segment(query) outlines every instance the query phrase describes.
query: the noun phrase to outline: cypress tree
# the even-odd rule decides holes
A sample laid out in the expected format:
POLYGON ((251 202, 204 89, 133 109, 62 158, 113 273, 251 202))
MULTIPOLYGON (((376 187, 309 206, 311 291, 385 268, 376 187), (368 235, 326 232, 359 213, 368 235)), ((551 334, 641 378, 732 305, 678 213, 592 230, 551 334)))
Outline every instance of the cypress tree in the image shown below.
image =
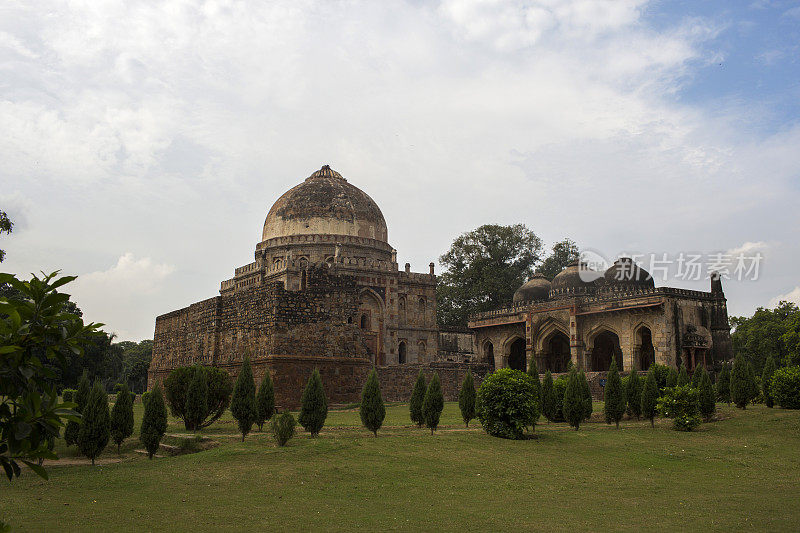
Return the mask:
POLYGON ((319 371, 315 369, 308 381, 301 398, 301 409, 298 418, 299 423, 308 431, 310 432, 312 437, 316 437, 323 426, 326 419, 328 410, 327 401, 319 371))
POLYGON ((665 388, 673 388, 678 386, 678 373, 675 368, 670 366, 667 376, 665 388))
POLYGON ((554 395, 554 387, 551 373, 550 370, 546 371, 542 386, 542 412, 547 420, 554 421, 554 413, 556 401, 554 395))
POLYGON ((734 361, 730 379, 730 392, 733 403, 740 409, 746 409, 746 405, 752 398, 754 386, 751 382, 752 376, 752 370, 747 362, 741 355, 737 355, 734 361))
POLYGON ((140 441, 144 446, 151 460, 158 449, 167 427, 167 412, 163 394, 161 390, 160 383, 156 382, 152 390, 142 398, 144 408, 144 412, 140 430, 140 441))
POLYGON ((626 400, 620 377, 617 368, 615 359, 612 359, 611 365, 607 373, 606 384, 604 394, 604 413, 607 424, 609 424, 613 421, 616 425, 617 430, 619 427, 619 423, 625 411, 626 405, 626 400))
POLYGON ((626 395, 628 406, 628 411, 638 420, 641 415, 641 401, 643 384, 636 370, 632 370, 630 376, 628 377, 626 395))
POLYGON ((702 373, 700 370, 700 366, 696 367, 692 375, 691 380, 691 384, 692 388, 694 388, 699 389, 701 380, 702 378, 702 373))
POLYGON ((121 390, 118 392, 116 401, 111 412, 110 425, 110 431, 112 439, 118 446, 118 455, 120 452, 121 444, 124 440, 132 435, 134 426, 133 403, 133 398, 128 388, 127 384, 123 384, 121 390))
MULTIPOLYGON (((80 379, 78 388, 76 392, 73 401, 78 404, 75 409, 78 413, 82 413, 86 406, 91 388, 88 377, 88 371, 84 370, 80 379)), ((80 422, 69 421, 65 429, 64 438, 67 445, 77 444, 80 427, 80 422)))
POLYGON ((185 415, 185 421, 188 430, 196 430, 205 419, 208 413, 208 386, 205 373, 199 365, 196 365, 193 376, 186 394, 185 415))
POLYGON ((256 418, 255 385, 250 363, 249 357, 245 356, 233 390, 230 409, 233 416, 237 421, 238 427, 242 435, 242 442, 244 442, 246 435, 249 433, 256 418))
POLYGON ((265 370, 263 379, 260 384, 256 398, 256 423, 260 431, 262 431, 263 424, 272 417, 275 413, 274 386, 269 371, 265 370))
POLYGON ((686 385, 690 383, 690 381, 686 367, 684 364, 682 364, 679 373, 677 381, 677 386, 681 387, 686 385))
POLYGON ((476 392, 474 384, 474 379, 470 369, 469 368, 462 383, 458 398, 461 414, 467 428, 470 421, 475 418, 476 412, 476 392))
POLYGON ((657 410, 657 402, 659 395, 659 390, 655 373, 655 368, 651 366, 650 370, 648 372, 642 389, 640 414, 651 421, 651 427, 654 427, 654 420, 657 410))
POLYGON ((589 384, 585 372, 581 369, 579 376, 579 383, 580 381, 584 410, 584 420, 589 420, 593 411, 593 406, 591 392, 589 384))
POLYGON ((433 376, 427 388, 423 403, 422 412, 426 426, 431 430, 432 436, 435 430, 438 426, 444 403, 440 380, 437 372, 433 376))
POLYGON ((541 415, 542 409, 542 385, 539 376, 538 368, 534 357, 532 355, 527 373, 532 377, 535 389, 535 398, 538 406, 533 423, 533 427, 535 431, 535 425, 541 415))
POLYGON ((362 391, 360 410, 360 417, 363 425, 369 430, 373 432, 375 437, 377 437, 377 432, 380 428, 385 417, 385 407, 382 398, 380 387, 376 370, 373 368, 369 375, 362 391))
POLYGON ((109 442, 110 434, 110 418, 107 395, 100 382, 96 381, 89 395, 82 417, 82 421, 78 437, 78 445, 81 453, 92 461, 92 465, 109 442))
POLYGON ((563 407, 563 413, 566 420, 577 432, 585 414, 585 408, 583 396, 582 387, 578 373, 574 368, 569 372, 569 376, 564 394, 563 407))
POLYGON ((701 375, 698 386, 699 392, 699 410, 707 422, 710 419, 716 409, 715 395, 709 374, 703 366, 699 371, 700 375, 701 375))
POLYGON ((771 354, 765 363, 762 374, 762 389, 766 407, 772 408, 774 404, 774 399, 770 389, 772 378, 776 369, 776 364, 771 354))
POLYGON ((731 401, 730 388, 730 370, 729 365, 725 362, 718 377, 717 376, 716 389, 717 399, 730 405, 731 401))
POLYGON ((422 409, 427 387, 426 379, 422 370, 420 370, 417 380, 412 391, 409 407, 411 421, 421 427, 425 422, 422 409))

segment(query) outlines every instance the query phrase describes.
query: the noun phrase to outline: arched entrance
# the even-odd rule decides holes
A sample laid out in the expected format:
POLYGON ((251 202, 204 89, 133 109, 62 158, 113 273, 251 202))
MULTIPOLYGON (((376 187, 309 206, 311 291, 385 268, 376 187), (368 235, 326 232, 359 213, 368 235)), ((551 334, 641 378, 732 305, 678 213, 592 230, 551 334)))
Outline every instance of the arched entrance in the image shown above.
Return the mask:
POLYGON ((509 348, 508 362, 508 366, 513 369, 524 371, 526 371, 526 353, 525 339, 518 338, 512 342, 509 348))
POLYGON ((489 372, 493 372, 495 369, 495 362, 493 350, 493 344, 491 341, 487 341, 484 345, 484 349, 485 359, 487 364, 489 368, 489 372))
POLYGON ((407 350, 406 343, 402 341, 399 343, 398 352, 398 363, 401 364, 406 364, 406 360, 407 350))
POLYGON ((545 369, 553 372, 566 372, 571 357, 569 339, 564 333, 558 331, 550 337, 546 344, 545 369))
POLYGON ((608 330, 604 330, 595 337, 591 357, 591 371, 608 371, 613 357, 616 359, 618 371, 623 369, 622 360, 622 352, 620 347, 619 338, 616 334, 608 330))
POLYGON ((639 357, 638 358, 638 370, 647 371, 651 365, 655 363, 655 356, 654 347, 652 341, 652 335, 651 331, 648 327, 642 326, 637 333, 637 340, 639 357))

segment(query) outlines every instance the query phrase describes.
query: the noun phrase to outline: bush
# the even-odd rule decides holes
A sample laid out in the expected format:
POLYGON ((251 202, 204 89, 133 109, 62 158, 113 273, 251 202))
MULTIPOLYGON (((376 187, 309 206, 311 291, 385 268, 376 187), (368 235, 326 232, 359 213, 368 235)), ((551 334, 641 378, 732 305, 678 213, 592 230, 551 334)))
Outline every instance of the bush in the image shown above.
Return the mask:
POLYGON ((697 388, 699 392, 699 408, 702 415, 707 422, 711 417, 714 414, 716 407, 715 395, 709 374, 703 366, 701 369, 695 372, 700 374, 699 384, 697 388))
POLYGON ((222 416, 227 409, 229 405, 233 388, 233 381, 229 373, 219 368, 194 365, 174 369, 164 381, 164 393, 173 416, 183 419, 186 430, 201 429, 210 425, 222 416), (207 399, 207 412, 204 418, 196 427, 192 428, 187 420, 186 411, 186 404, 188 389, 196 372, 201 372, 205 374, 205 379, 208 390, 207 399))
POLYGON ((422 411, 426 426, 431 430, 432 436, 438 425, 444 404, 442 389, 438 373, 434 373, 433 377, 427 388, 423 403, 422 411))
POLYGON ((142 395, 144 411, 140 432, 140 440, 148 453, 150 460, 158 449, 167 427, 167 411, 160 385, 157 381, 152 390, 142 395))
POLYGON ((250 431, 256 418, 255 385, 250 363, 249 357, 245 356, 235 384, 231 401, 231 412, 233 416, 237 421, 238 428, 242 435, 242 442, 250 431))
POLYGON ((552 395, 554 403, 553 408, 553 422, 565 422, 564 408, 564 398, 568 382, 568 375, 563 375, 554 381, 553 386, 553 393, 552 395))
POLYGON ((480 406, 478 416, 485 431, 492 436, 510 439, 523 439, 525 428, 534 424, 540 410, 539 403, 536 397, 536 388, 532 376, 521 371, 508 368, 504 368, 496 371, 485 378, 478 391, 478 402, 480 406))
POLYGON ((701 366, 699 366, 694 369, 691 379, 691 386, 694 388, 699 389, 700 385, 700 382, 702 378, 702 374, 700 370, 701 366))
POLYGON ((718 375, 715 387, 716 396, 719 401, 724 402, 730 405, 731 401, 730 386, 730 370, 728 364, 723 364, 720 374, 718 375))
POLYGON ((208 388, 205 377, 204 371, 195 371, 191 381, 186 396, 185 417, 185 424, 188 430, 195 430, 200 425, 207 415, 208 409, 207 404, 208 388))
POLYGON ((547 370, 542 384, 541 403, 541 410, 546 419, 554 423, 555 409, 554 386, 552 376, 549 370, 547 370))
MULTIPOLYGON (((87 403, 91 387, 88 377, 88 373, 85 369, 80 379, 78 388, 74 395, 73 401, 78 404, 74 411, 82 413, 87 403)), ((65 441, 68 446, 77 444, 80 427, 81 422, 69 421, 65 429, 64 436, 65 441)))
POLYGON ((742 355, 737 355, 735 358, 730 380, 730 390, 732 400, 737 407, 741 409, 746 409, 746 405, 756 396, 756 388, 754 376, 752 368, 742 355))
POLYGON ((468 369, 459 392, 459 406, 463 420, 467 428, 471 419, 475 418, 476 410, 476 393, 474 383, 474 379, 470 369, 468 369))
POLYGON ((770 389, 772 378, 776 369, 776 364, 771 354, 767 359, 767 360, 764 366, 761 378, 762 393, 766 407, 772 408, 774 404, 774 397, 773 397, 770 389))
POLYGON ((690 380, 686 366, 682 363, 678 375, 677 386, 680 387, 690 384, 690 380))
POLYGON ((563 415, 566 421, 577 431, 584 418, 585 412, 585 407, 582 387, 578 372, 573 368, 569 374, 564 394, 563 407, 563 415))
POLYGON ((667 376, 666 382, 664 387, 660 389, 660 394, 663 394, 666 389, 674 388, 674 387, 678 386, 678 373, 676 369, 670 366, 667 376))
POLYGON ((800 409, 800 367, 796 366, 779 368, 773 375, 770 385, 770 390, 775 402, 784 409, 800 409))
POLYGON ((411 421, 421 427, 424 423, 424 417, 422 411, 423 404, 427 387, 426 379, 422 370, 420 370, 411 395, 409 405, 410 415, 411 421))
POLYGON ((102 452, 107 445, 110 437, 110 416, 108 406, 108 398, 104 388, 97 380, 90 393, 86 406, 82 415, 82 421, 78 437, 78 445, 81 453, 92 461, 92 465, 96 464, 95 460, 102 452))
POLYGON ((700 425, 701 422, 699 414, 699 391, 688 384, 687 385, 666 389, 664 394, 658 401, 658 409, 661 415, 673 419, 673 428, 680 431, 691 431, 700 425))
POLYGON ((255 422, 262 432, 263 424, 272 417, 275 412, 274 387, 272 379, 268 370, 265 370, 264 375, 260 384, 256 398, 256 417, 255 422))
POLYGON ((133 400, 126 384, 123 384, 121 389, 118 394, 111 413, 110 424, 110 431, 112 439, 118 446, 118 453, 120 452, 121 444, 124 440, 132 435, 134 427, 133 400))
POLYGON ((626 379, 625 395, 627 400, 627 411, 630 416, 634 417, 638 420, 641 415, 641 400, 643 383, 637 371, 634 369, 626 379))
POLYGON ((617 369, 616 361, 612 358, 611 364, 607 374, 607 378, 604 393, 604 411, 605 419, 607 424, 614 422, 619 429, 619 422, 625 412, 626 404, 625 392, 617 369))
POLYGON ((377 432, 380 428, 385 417, 385 407, 382 398, 380 387, 376 370, 373 368, 369 375, 362 391, 360 410, 360 417, 363 425, 377 437, 377 432))
POLYGON ((656 377, 658 372, 651 367, 651 368, 648 372, 642 391, 641 398, 641 415, 651 421, 651 427, 654 427, 654 419, 657 412, 657 403, 659 395, 659 391, 656 377))
MULTIPOLYGON (((667 387, 667 383, 668 377, 670 373, 671 367, 669 366, 655 363, 650 366, 648 373, 651 369, 654 373, 654 375, 659 392, 660 396, 661 391, 667 387)), ((677 381, 677 373, 675 377, 677 381)))
POLYGON ((315 368, 308 381, 301 398, 301 409, 298 417, 298 421, 313 437, 317 436, 324 424, 327 417, 328 407, 320 373, 315 368))
POLYGON ((279 446, 284 446, 294 435, 296 423, 294 418, 290 412, 285 412, 281 414, 274 416, 271 423, 273 435, 279 446))
POLYGON ((579 375, 579 381, 581 388, 584 409, 583 410, 584 420, 589 420, 593 411, 593 406, 591 392, 589 385, 588 380, 584 371, 581 371, 579 375))

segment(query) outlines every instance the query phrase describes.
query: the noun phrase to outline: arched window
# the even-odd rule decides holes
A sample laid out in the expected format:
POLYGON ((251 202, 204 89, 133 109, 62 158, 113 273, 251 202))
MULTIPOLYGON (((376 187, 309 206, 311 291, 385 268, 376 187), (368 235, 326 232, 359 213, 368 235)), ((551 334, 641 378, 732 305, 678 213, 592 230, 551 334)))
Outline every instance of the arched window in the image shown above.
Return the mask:
POLYGON ((349 324, 353 324, 353 317, 351 316, 350 315, 347 319, 347 323, 349 324))
POLYGON ((418 301, 418 308, 421 313, 423 313, 425 312, 426 302, 424 298, 420 298, 418 301))
POLYGON ((362 314, 360 320, 360 327, 365 330, 369 329, 369 320, 367 315, 366 314, 362 314))
POLYGON ((403 340, 399 343, 398 352, 398 363, 401 364, 405 364, 406 362, 406 344, 403 340))
POLYGON ((487 341, 484 346, 484 351, 486 363, 488 364, 490 372, 493 372, 495 368, 495 363, 493 349, 493 344, 491 341, 487 341))
POLYGON ((426 344, 425 341, 420 340, 418 343, 418 362, 424 362, 426 358, 427 352, 426 344))

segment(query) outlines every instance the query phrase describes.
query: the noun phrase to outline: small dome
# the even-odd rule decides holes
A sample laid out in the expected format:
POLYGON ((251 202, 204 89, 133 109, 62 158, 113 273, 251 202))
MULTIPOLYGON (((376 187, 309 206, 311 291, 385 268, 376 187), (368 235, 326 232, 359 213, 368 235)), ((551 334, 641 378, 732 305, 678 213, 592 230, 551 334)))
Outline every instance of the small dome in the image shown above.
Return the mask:
POLYGON ((344 235, 370 238, 387 243, 387 227, 383 214, 375 202, 365 192, 350 184, 337 172, 326 165, 305 180, 282 195, 274 204, 267 215, 262 232, 262 241, 277 237, 320 234, 344 235))
POLYGON ((551 298, 591 293, 596 286, 595 282, 602 274, 589 269, 586 264, 576 260, 571 263, 552 279, 550 295, 551 298))
POLYGON ((551 282, 545 278, 542 274, 536 273, 533 277, 519 288, 515 293, 513 297, 513 303, 519 302, 537 300, 544 300, 548 299, 551 286, 551 282))
POLYGON ((638 288, 643 289, 650 288, 654 288, 654 281, 652 277, 648 272, 641 268, 629 257, 619 257, 610 268, 606 270, 603 276, 604 280, 604 289, 609 290, 613 290, 638 288))

